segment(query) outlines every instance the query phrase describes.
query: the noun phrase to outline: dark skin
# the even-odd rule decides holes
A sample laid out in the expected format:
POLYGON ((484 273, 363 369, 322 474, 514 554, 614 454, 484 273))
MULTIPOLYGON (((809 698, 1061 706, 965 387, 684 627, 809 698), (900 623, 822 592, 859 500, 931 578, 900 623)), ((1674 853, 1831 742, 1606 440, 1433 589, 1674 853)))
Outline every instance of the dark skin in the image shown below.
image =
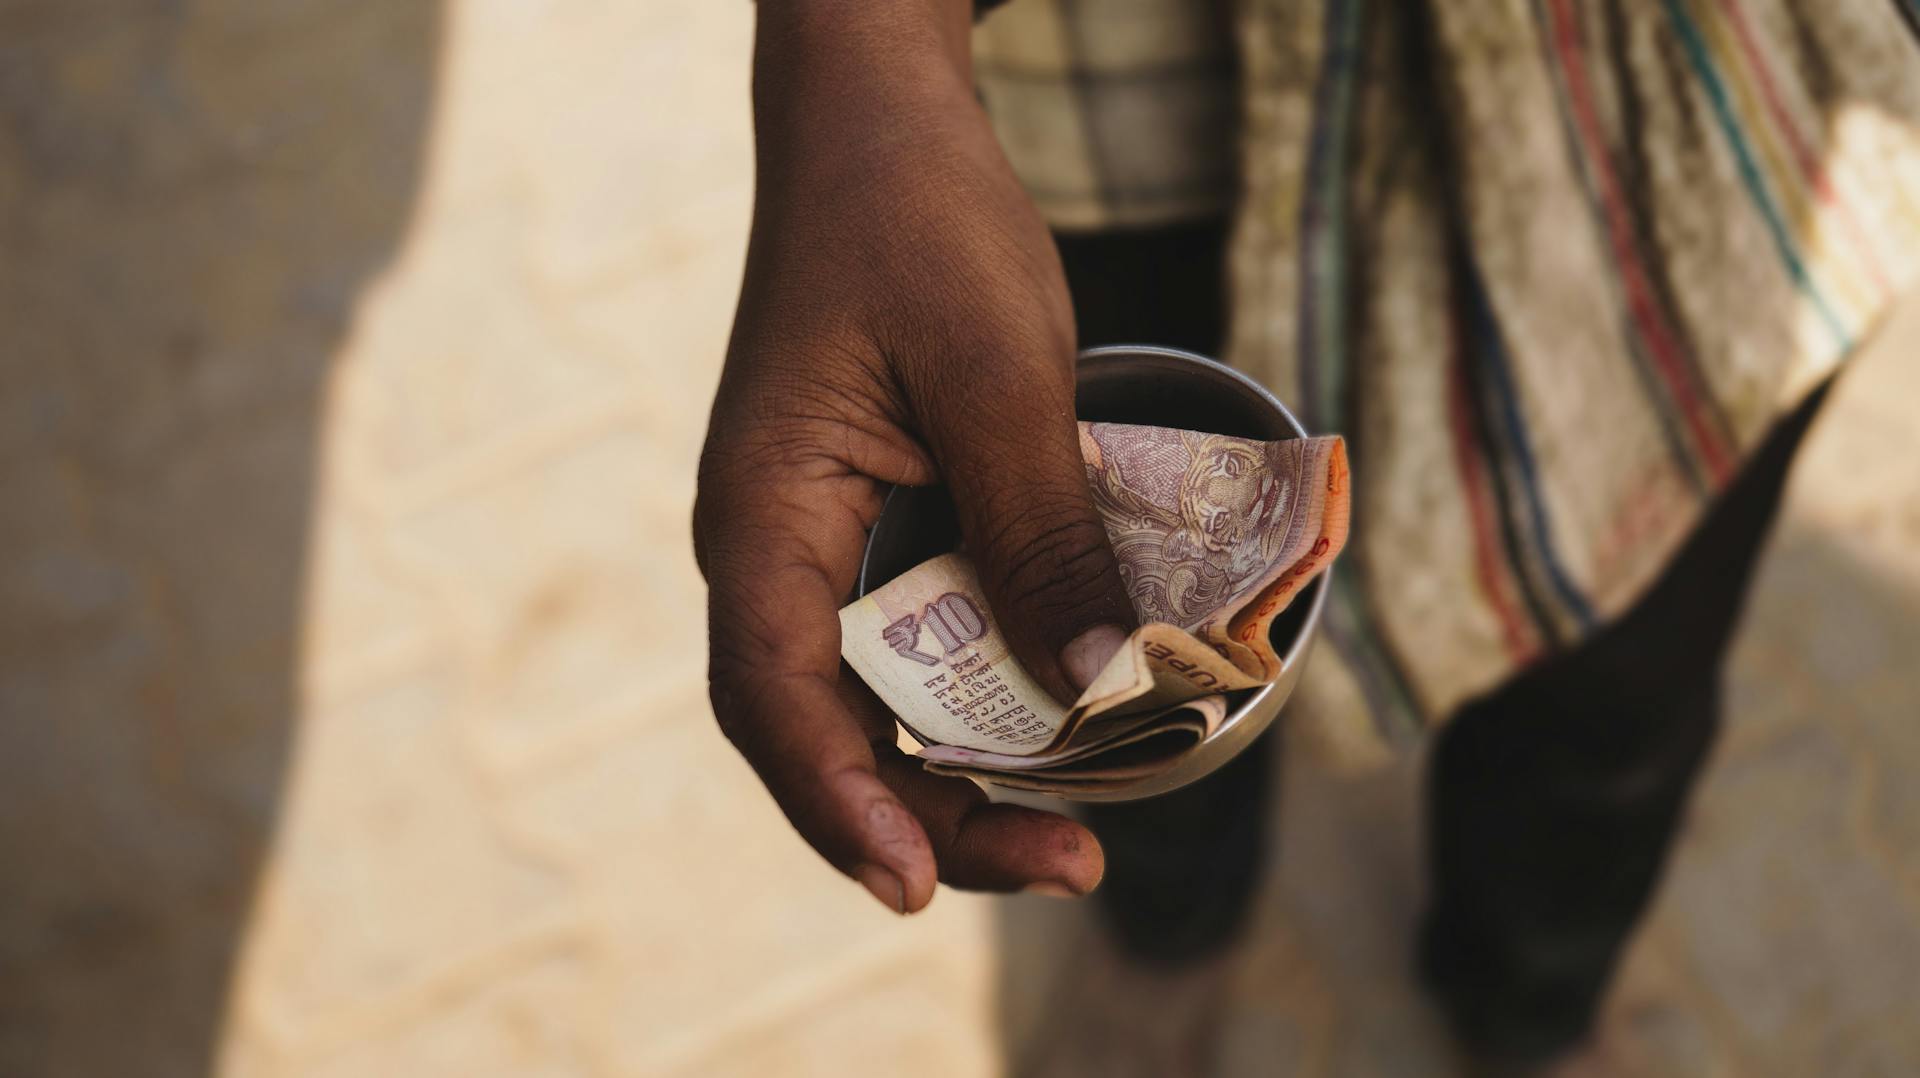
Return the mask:
POLYGON ((837 609, 849 599, 865 538, 890 484, 947 483, 996 619, 1022 665, 1058 698, 1070 702, 1118 646, 1134 619, 1080 462, 1073 410, 1074 316, 1057 254, 1041 217, 1011 171, 971 90, 968 0, 759 0, 754 74, 758 185, 745 279, 700 470, 694 545, 710 587, 711 698, 722 729, 748 760, 796 829, 825 859, 900 913, 924 908, 940 881, 959 888, 1083 895, 1098 883, 1104 863, 1097 841, 1083 826, 1052 812, 992 803, 970 781, 928 775, 896 748, 894 718, 841 663, 837 609))

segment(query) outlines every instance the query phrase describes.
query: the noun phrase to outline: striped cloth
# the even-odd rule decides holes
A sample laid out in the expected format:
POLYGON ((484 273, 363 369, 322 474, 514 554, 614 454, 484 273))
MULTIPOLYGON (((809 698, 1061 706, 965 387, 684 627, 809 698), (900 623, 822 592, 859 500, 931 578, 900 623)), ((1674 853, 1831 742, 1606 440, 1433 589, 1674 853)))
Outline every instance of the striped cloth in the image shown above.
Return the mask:
POLYGON ((1920 269, 1920 65, 1909 0, 1246 0, 1231 13, 1206 0, 1013 0, 978 28, 979 86, 1015 167, 1058 228, 1145 226, 1233 209, 1231 362, 1263 379, 1314 428, 1348 434, 1356 477, 1353 539, 1338 571, 1320 648, 1288 720, 1346 758, 1368 758, 1624 612, 1651 583, 1771 426, 1834 371, 1920 269))

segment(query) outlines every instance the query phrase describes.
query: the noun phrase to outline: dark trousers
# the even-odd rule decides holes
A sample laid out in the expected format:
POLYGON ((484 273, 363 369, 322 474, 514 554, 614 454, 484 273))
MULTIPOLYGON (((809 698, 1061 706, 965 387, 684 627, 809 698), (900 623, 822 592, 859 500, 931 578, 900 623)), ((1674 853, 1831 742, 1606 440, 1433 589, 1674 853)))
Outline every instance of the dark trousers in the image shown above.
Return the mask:
MULTIPOLYGON (((1568 1046, 1585 1032, 1624 943, 1647 906, 1688 797, 1720 722, 1722 668, 1762 540, 1775 514, 1790 461, 1819 404, 1818 394, 1773 433, 1648 594, 1627 614, 1572 650, 1548 659, 1458 712, 1440 733, 1428 779, 1428 837, 1432 900, 1422 932, 1420 971, 1464 1040, 1491 1053, 1519 1057, 1548 1056, 1568 1046)), ((1156 800, 1092 807, 1089 821, 1108 851, 1099 907, 1122 947, 1144 961, 1172 964, 1203 957, 1227 945, 1240 927, 1258 881, 1272 754, 1255 748, 1201 782, 1156 800)), ((1107 343, 1164 343, 1217 356, 1223 339, 1223 225, 1059 238, 1085 346, 1107 343)))

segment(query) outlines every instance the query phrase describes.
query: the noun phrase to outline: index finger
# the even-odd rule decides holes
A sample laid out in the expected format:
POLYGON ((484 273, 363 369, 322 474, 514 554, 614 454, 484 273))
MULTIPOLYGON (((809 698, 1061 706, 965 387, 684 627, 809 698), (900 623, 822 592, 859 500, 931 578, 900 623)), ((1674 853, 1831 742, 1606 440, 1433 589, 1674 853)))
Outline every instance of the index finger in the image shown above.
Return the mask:
POLYGON ((831 484, 762 482, 724 487, 700 506, 709 582, 710 694, 722 730, 747 760, 798 832, 832 865, 858 880, 884 903, 903 913, 925 907, 938 880, 934 855, 920 823, 877 775, 874 742, 892 743, 892 723, 864 723, 846 708, 836 691, 840 645, 838 605, 851 588, 864 535, 863 513, 832 496, 831 484))

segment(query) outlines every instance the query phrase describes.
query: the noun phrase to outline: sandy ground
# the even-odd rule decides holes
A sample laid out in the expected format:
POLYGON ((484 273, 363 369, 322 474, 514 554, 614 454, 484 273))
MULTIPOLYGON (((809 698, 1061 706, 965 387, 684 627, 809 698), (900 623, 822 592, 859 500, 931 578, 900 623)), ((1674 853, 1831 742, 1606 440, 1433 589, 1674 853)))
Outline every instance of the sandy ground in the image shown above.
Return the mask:
MULTIPOLYGON (((1069 1058, 1114 1015, 1155 1013, 1152 987, 1090 976, 1082 908, 945 893, 924 916, 895 920, 805 851, 713 728, 704 697, 704 597, 687 544, 693 469, 740 267, 751 181, 744 75, 752 6, 740 0, 217 3, 7 7, 0 18, 0 880, 0 1074, 118 1076, 987 1075, 1033 1058, 1043 1025, 1069 1058)), ((1920 539, 1918 316, 1878 339, 1836 395, 1805 452, 1734 663, 1734 717, 1651 925, 1627 961, 1591 1074, 1897 1074, 1920 1068, 1913 973, 1920 963, 1920 539)), ((1295 756, 1288 763, 1277 866, 1214 1033, 1223 1075, 1436 1074, 1451 1066, 1445 1041, 1406 978, 1406 936, 1418 903, 1414 761, 1360 781, 1320 773, 1295 756)))

